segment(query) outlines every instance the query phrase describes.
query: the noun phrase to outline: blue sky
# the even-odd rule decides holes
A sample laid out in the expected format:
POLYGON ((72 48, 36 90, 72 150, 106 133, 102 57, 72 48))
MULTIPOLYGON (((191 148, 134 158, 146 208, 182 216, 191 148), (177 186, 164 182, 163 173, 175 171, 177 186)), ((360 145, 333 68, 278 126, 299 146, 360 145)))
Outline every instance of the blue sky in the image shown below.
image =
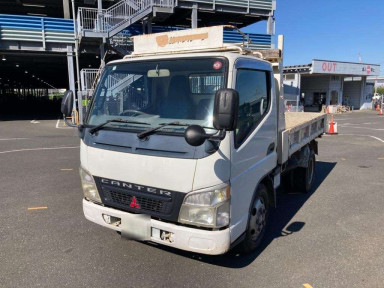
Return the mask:
MULTIPOLYGON (((384 65, 384 0, 277 0, 276 23, 276 33, 285 35, 285 65, 306 64, 311 63, 311 59, 320 59, 359 62, 359 52, 364 63, 384 65)), ((265 33, 266 22, 253 25, 244 29, 245 32, 265 33)))

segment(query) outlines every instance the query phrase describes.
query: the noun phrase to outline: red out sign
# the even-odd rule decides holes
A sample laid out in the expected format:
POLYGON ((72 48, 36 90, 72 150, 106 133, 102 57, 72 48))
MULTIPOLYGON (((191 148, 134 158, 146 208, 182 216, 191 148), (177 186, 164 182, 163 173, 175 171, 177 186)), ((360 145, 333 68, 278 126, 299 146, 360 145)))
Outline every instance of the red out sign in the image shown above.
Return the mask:
POLYGON ((365 76, 376 76, 380 75, 380 65, 369 64, 348 62, 344 62, 324 60, 313 60, 312 65, 312 69, 311 74, 331 74, 344 75, 365 76))
POLYGON ((323 62, 322 67, 323 72, 336 72, 337 63, 333 62, 323 62))

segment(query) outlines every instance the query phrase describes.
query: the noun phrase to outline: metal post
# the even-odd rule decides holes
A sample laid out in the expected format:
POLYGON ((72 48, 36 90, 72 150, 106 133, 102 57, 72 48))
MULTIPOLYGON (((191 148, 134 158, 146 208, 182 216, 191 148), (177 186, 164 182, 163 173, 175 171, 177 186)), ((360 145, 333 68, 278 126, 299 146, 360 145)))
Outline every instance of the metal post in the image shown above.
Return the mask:
POLYGON ((195 4, 192 6, 191 21, 191 25, 192 29, 198 28, 198 8, 197 4, 195 4))

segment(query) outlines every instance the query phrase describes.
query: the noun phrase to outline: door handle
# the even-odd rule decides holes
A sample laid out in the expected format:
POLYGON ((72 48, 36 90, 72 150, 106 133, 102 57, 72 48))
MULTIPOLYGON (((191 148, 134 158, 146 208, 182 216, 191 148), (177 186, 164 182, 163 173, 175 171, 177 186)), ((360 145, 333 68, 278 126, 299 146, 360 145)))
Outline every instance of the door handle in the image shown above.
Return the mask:
POLYGON ((275 148, 275 143, 271 143, 268 148, 267 153, 267 155, 269 155, 274 152, 275 148))

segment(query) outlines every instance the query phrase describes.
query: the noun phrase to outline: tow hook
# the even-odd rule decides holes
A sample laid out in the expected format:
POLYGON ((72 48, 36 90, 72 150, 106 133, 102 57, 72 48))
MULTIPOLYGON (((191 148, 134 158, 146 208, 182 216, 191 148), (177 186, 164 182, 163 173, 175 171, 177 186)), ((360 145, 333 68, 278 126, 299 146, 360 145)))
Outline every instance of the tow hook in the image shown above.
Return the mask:
POLYGON ((102 214, 103 218, 106 223, 114 226, 119 227, 121 223, 121 218, 116 217, 105 214, 102 214))
POLYGON ((173 243, 174 241, 174 234, 170 232, 162 231, 161 236, 160 238, 162 238, 160 239, 166 242, 173 243))

